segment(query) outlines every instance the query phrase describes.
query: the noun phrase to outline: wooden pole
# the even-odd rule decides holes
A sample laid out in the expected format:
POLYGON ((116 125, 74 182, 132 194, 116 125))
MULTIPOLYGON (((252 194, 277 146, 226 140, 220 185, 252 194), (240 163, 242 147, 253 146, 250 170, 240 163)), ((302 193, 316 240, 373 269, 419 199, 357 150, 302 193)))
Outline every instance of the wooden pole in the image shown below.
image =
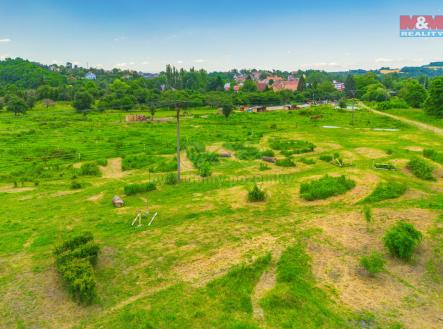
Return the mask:
POLYGON ((177 141, 177 182, 180 183, 180 140, 180 108, 177 103, 176 106, 176 121, 177 141))

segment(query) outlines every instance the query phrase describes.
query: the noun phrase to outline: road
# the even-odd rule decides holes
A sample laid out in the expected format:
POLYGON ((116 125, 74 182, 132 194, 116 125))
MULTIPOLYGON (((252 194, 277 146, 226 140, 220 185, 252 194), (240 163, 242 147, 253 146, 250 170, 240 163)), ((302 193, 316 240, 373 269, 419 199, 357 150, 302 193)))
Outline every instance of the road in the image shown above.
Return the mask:
POLYGON ((389 117, 391 118, 405 123, 419 128, 423 130, 427 130, 432 132, 440 136, 443 136, 443 129, 424 123, 409 119, 399 116, 383 112, 383 111, 376 110, 369 107, 362 103, 361 106, 376 114, 389 117))

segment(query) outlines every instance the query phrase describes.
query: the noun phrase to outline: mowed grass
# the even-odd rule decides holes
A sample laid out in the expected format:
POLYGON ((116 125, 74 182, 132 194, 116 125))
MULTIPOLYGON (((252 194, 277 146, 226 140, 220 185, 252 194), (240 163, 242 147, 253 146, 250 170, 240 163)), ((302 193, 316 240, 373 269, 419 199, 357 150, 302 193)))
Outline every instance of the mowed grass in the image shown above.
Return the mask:
MULTIPOLYGON (((307 141, 317 146, 313 152, 292 156, 297 167, 281 167, 268 163, 269 170, 259 171, 261 159, 222 158, 211 166, 212 176, 201 180, 195 167, 184 170, 185 183, 169 186, 160 180, 168 171, 150 171, 151 158, 170 162, 175 155, 175 122, 162 122, 125 124, 123 112, 92 113, 86 121, 66 105, 60 104, 50 110, 38 109, 16 118, 8 113, 0 113, 0 200, 2 207, 0 222, 0 255, 2 262, 0 269, 0 327, 147 328, 287 328, 297 322, 305 327, 341 328, 354 325, 355 316, 370 311, 381 328, 395 320, 403 322, 410 305, 400 305, 400 312, 392 311, 387 317, 384 304, 374 310, 361 304, 352 309, 342 300, 340 286, 318 287, 314 273, 328 269, 319 267, 309 247, 294 244, 305 227, 315 220, 348 213, 358 208, 351 197, 339 202, 326 200, 315 207, 298 202, 301 182, 328 174, 357 177, 355 191, 363 198, 371 194, 379 181, 400 181, 408 187, 421 192, 420 198, 385 200, 374 213, 373 231, 359 240, 360 245, 373 243, 375 234, 382 236, 385 217, 378 212, 424 209, 435 212, 443 212, 440 177, 434 182, 418 179, 406 169, 407 162, 422 153, 409 150, 412 145, 443 152, 443 145, 435 137, 393 120, 363 111, 356 112, 356 124, 351 126, 351 113, 324 108, 313 110, 320 120, 295 112, 235 113, 227 120, 208 109, 190 110, 198 115, 184 117, 182 121, 182 145, 221 146, 239 142, 262 152, 270 149, 270 139, 307 141), (91 231, 100 248, 95 274, 97 281, 97 303, 89 307, 78 306, 69 296, 55 270, 52 251, 55 244, 84 231, 91 231), (114 177, 101 167, 101 176, 80 176, 81 189, 70 189, 78 164, 100 161, 99 166, 112 166, 110 159, 134 157, 140 154, 146 155, 148 165, 140 168, 108 168, 120 173, 114 177), (282 257, 277 258, 276 281, 257 303, 253 302, 256 286, 264 273, 273 267, 268 255, 282 249, 282 257), (374 170, 372 157, 353 151, 362 147, 389 152, 383 160, 399 162, 397 171, 374 170), (319 156, 336 153, 353 160, 353 167, 340 168, 319 160, 319 156), (152 180, 158 181, 156 190, 125 196, 124 187, 131 184, 144 184, 152 180), (248 203, 248 191, 255 179, 266 192, 266 202, 248 203), (139 210, 159 213, 150 227, 144 219, 142 228, 130 225, 139 210), (125 199, 125 208, 115 209, 110 201, 115 194, 125 199), (258 302, 265 316, 261 319, 254 316, 258 302), (13 181, 26 178, 23 185, 14 188, 13 181), (301 159, 308 155, 315 161, 306 165, 301 159), (372 130, 375 128, 396 128, 400 131, 372 130), (337 126, 342 128, 329 129, 322 126, 337 126)), ((423 248, 427 248, 422 263, 428 264, 419 283, 411 282, 389 262, 385 267, 410 285, 401 286, 413 293, 441 288, 433 286, 441 268, 440 223, 424 217, 422 225, 429 225, 430 233, 424 235, 423 248)), ((313 227, 317 235, 305 237, 308 243, 322 238, 322 229, 313 227)), ((348 253, 357 265, 362 254, 351 248, 348 253)), ((429 306, 431 294, 420 294, 423 305, 429 306)), ((368 296, 368 305, 379 305, 378 300, 368 296)), ((330 248, 339 242, 325 244, 330 248)))

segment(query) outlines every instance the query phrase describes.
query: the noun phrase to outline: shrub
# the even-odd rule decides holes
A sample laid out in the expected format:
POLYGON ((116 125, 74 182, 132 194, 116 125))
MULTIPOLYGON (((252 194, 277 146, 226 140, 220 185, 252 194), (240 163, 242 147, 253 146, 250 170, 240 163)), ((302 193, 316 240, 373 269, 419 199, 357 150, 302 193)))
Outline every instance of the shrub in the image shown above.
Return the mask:
POLYGON ((419 158, 414 158, 409 162, 407 166, 410 171, 417 177, 421 179, 427 180, 431 180, 431 181, 435 180, 433 173, 434 168, 430 165, 424 160, 419 158))
POLYGON ((374 168, 376 169, 391 170, 395 170, 396 168, 393 164, 389 163, 374 163, 374 168))
POLYGON ((264 191, 260 189, 257 185, 253 185, 255 186, 248 192, 248 201, 251 202, 260 202, 265 200, 266 199, 266 195, 264 191))
POLYGON ((93 237, 91 233, 84 233, 70 239, 55 247, 54 251, 56 267, 63 279, 67 287, 69 292, 76 301, 80 303, 91 303, 94 299, 96 295, 96 282, 92 265, 95 264, 100 249, 98 245, 93 241, 93 237))
POLYGON ((373 252, 368 255, 363 256, 360 260, 360 264, 364 267, 369 274, 370 276, 374 276, 378 273, 384 270, 384 260, 382 256, 377 252, 373 252))
POLYGON ((300 161, 301 162, 307 165, 311 165, 316 163, 315 160, 308 158, 301 158, 300 161))
POLYGON ((264 171, 272 169, 267 165, 263 163, 260 163, 259 168, 260 171, 264 171))
POLYGON ((443 153, 439 152, 434 151, 436 150, 430 149, 426 149, 424 150, 423 151, 423 156, 433 161, 438 163, 443 164, 443 153))
POLYGON ((203 163, 199 163, 198 168, 198 172, 201 177, 207 177, 211 176, 212 172, 211 166, 209 162, 201 162, 203 163))
POLYGON ((261 153, 258 149, 254 147, 249 146, 241 149, 236 152, 236 156, 238 159, 245 160, 251 160, 258 159, 261 157, 261 153))
POLYGON ((147 183, 137 184, 129 184, 124 187, 124 193, 128 196, 155 190, 157 188, 156 187, 155 183, 151 182, 147 183))
POLYGON ((274 157, 275 155, 275 153, 271 150, 266 150, 261 152, 261 156, 274 157))
POLYGON ((279 159, 274 163, 278 166, 283 167, 294 167, 296 166, 292 159, 288 158, 283 158, 285 159, 279 159))
POLYGON ((83 163, 80 168, 79 171, 79 175, 84 176, 100 176, 101 174, 99 168, 97 164, 93 162, 89 162, 87 163, 83 163))
POLYGON ((73 180, 71 183, 71 189, 81 189, 83 187, 81 183, 77 181, 73 180))
POLYGON ((175 173, 170 173, 165 176, 165 184, 170 185, 176 185, 178 181, 177 176, 175 173))
POLYGON ((336 177, 332 177, 327 175, 317 180, 306 183, 301 184, 300 193, 302 198, 309 201, 321 199, 325 199, 329 197, 342 194, 350 190, 355 187, 355 181, 348 179, 344 176, 336 177))
POLYGON ((384 236, 383 240, 385 245, 388 249, 392 255, 404 260, 410 260, 415 250, 422 238, 422 234, 411 224, 403 221, 399 221, 388 230, 384 236))
POLYGON ((365 202, 376 202, 384 200, 397 198, 404 194, 407 190, 407 186, 403 184, 398 182, 393 181, 391 182, 386 182, 380 183, 370 195, 363 200, 365 202))
POLYGON ((331 155, 321 155, 319 158, 321 161, 330 162, 334 159, 333 158, 331 155))
POLYGON ((372 221, 372 209, 370 207, 366 206, 363 209, 363 214, 365 219, 368 224, 370 224, 372 221))
POLYGON ((314 151, 315 147, 313 143, 307 141, 299 140, 286 140, 274 138, 269 141, 269 143, 272 149, 276 150, 280 150, 284 155, 289 156, 294 154, 298 154, 310 152, 314 151))
POLYGON ((219 158, 217 154, 213 152, 205 152, 205 146, 196 144, 190 144, 186 149, 187 155, 189 159, 198 170, 200 177, 207 177, 212 174, 211 165, 215 163, 219 162, 219 158))
POLYGON ((108 160, 104 158, 96 160, 96 163, 101 166, 106 166, 108 162, 108 160))

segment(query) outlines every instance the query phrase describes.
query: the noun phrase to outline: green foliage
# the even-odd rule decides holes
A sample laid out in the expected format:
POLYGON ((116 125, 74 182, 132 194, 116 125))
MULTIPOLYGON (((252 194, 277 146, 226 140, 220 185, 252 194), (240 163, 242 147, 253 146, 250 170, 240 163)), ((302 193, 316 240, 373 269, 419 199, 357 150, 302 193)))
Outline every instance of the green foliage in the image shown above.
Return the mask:
POLYGON ((94 100, 93 96, 87 92, 80 92, 75 95, 75 97, 73 103, 73 105, 77 112, 82 113, 86 116, 87 113, 92 107, 94 100))
POLYGON ((426 180, 435 181, 435 176, 434 178, 433 173, 434 167, 429 164, 424 160, 419 158, 414 158, 409 162, 407 166, 410 171, 417 177, 421 179, 426 180))
POLYGON ((9 96, 7 101, 6 103, 6 107, 8 111, 12 112, 16 115, 20 114, 24 114, 28 109, 28 105, 26 104, 25 100, 17 96, 13 95, 9 96))
POLYGON ((86 162, 88 163, 83 163, 79 169, 78 174, 81 176, 101 176, 101 174, 100 170, 98 166, 95 162, 86 162))
POLYGON ((165 177, 165 184, 170 185, 176 185, 178 181, 177 174, 173 173, 168 173, 165 177))
POLYGON ((71 183, 71 189, 81 189, 83 187, 81 183, 79 181, 73 180, 71 183))
POLYGON ((391 170, 395 170, 396 168, 393 164, 389 163, 374 163, 374 168, 376 169, 391 170))
POLYGON ((301 244, 295 244, 284 251, 277 265, 277 282, 274 288, 268 293, 265 296, 260 303, 264 311, 267 324, 271 327, 276 328, 309 329, 320 328, 350 328, 345 317, 338 309, 330 297, 317 286, 311 271, 311 261, 301 244))
POLYGON ((321 199, 325 199, 329 197, 338 195, 343 194, 355 187, 355 181, 348 179, 344 176, 336 177, 325 175, 325 176, 317 180, 301 184, 300 190, 300 194, 302 198, 309 201, 321 199))
POLYGON ((425 104, 425 109, 428 114, 436 116, 443 117, 443 77, 437 77, 431 81, 429 89, 429 96, 425 104))
POLYGON ((327 162, 331 162, 333 160, 333 156, 329 155, 322 155, 318 158, 322 161, 327 162))
POLYGON ((438 163, 443 164, 443 154, 442 152, 438 152, 432 149, 424 149, 423 152, 423 156, 433 161, 438 163))
POLYGON ((378 184, 374 191, 370 195, 364 199, 364 202, 376 202, 384 200, 397 198, 403 195, 407 191, 407 186, 402 183, 394 181, 388 181, 390 182, 385 182, 378 184))
POLYGON ((56 261, 56 267, 63 279, 71 295, 77 302, 87 304, 92 303, 96 296, 96 282, 92 265, 95 264, 99 251, 99 246, 93 242, 93 237, 91 233, 84 233, 66 241, 55 247, 54 254, 56 261))
POLYGON ((272 169, 269 167, 269 166, 264 163, 260 163, 259 168, 260 171, 264 171, 272 169))
POLYGON ((406 101, 402 99, 398 98, 393 98, 387 101, 384 101, 376 103, 375 108, 379 110, 399 109, 406 109, 410 107, 406 101))
POLYGON ((140 169, 147 168, 151 172, 168 172, 177 170, 177 165, 176 158, 169 158, 144 154, 134 154, 125 156, 122 161, 122 170, 140 169))
POLYGON ((426 99, 428 95, 426 90, 417 80, 413 79, 408 79, 402 83, 402 86, 398 94, 400 98, 404 99, 409 106, 414 107, 421 107, 426 99))
POLYGON ((360 263, 366 270, 370 276, 374 276, 378 273, 384 270, 384 263, 385 263, 383 258, 382 255, 377 252, 374 251, 369 254, 361 257, 360 259, 360 263))
POLYGON ((385 234, 383 240, 386 247, 392 255, 404 260, 410 260, 416 248, 420 242, 422 238, 422 233, 415 229, 415 228, 412 224, 402 221, 398 221, 395 225, 390 228, 385 234))
POLYGON ((379 102, 383 101, 387 101, 390 97, 388 92, 384 86, 380 83, 379 82, 372 84, 365 87, 365 92, 363 96, 362 97, 363 100, 368 101, 375 101, 379 102))
POLYGON ((249 191, 248 192, 248 201, 251 202, 260 202, 265 201, 266 197, 266 196, 265 192, 256 185, 254 185, 254 187, 249 191))
POLYGON ((104 158, 96 160, 96 163, 101 166, 106 166, 108 162, 108 160, 104 158))
POLYGON ((155 183, 151 182, 147 182, 149 183, 135 184, 129 184, 124 187, 124 193, 129 196, 137 194, 151 191, 156 190, 156 186, 155 183))
POLYGON ((276 138, 272 138, 269 142, 270 147, 275 150, 280 150, 283 155, 289 156, 294 154, 298 154, 311 152, 315 150, 315 145, 310 142, 301 140, 285 140, 276 138))
POLYGON ((363 214, 366 222, 369 224, 372 222, 372 209, 368 206, 364 206, 363 209, 363 214))
POLYGON ((278 166, 283 167, 295 167, 296 165, 292 160, 291 158, 285 158, 283 159, 279 159, 274 163, 278 166))
POLYGON ((207 177, 211 176, 212 172, 212 167, 211 169, 212 164, 219 162, 219 158, 217 154, 212 152, 205 152, 205 147, 202 145, 192 144, 187 146, 186 151, 188 159, 191 161, 198 170, 199 175, 202 177, 207 177))
POLYGON ((312 165, 316 163, 314 159, 310 158, 301 158, 298 160, 304 164, 308 165, 312 165))

